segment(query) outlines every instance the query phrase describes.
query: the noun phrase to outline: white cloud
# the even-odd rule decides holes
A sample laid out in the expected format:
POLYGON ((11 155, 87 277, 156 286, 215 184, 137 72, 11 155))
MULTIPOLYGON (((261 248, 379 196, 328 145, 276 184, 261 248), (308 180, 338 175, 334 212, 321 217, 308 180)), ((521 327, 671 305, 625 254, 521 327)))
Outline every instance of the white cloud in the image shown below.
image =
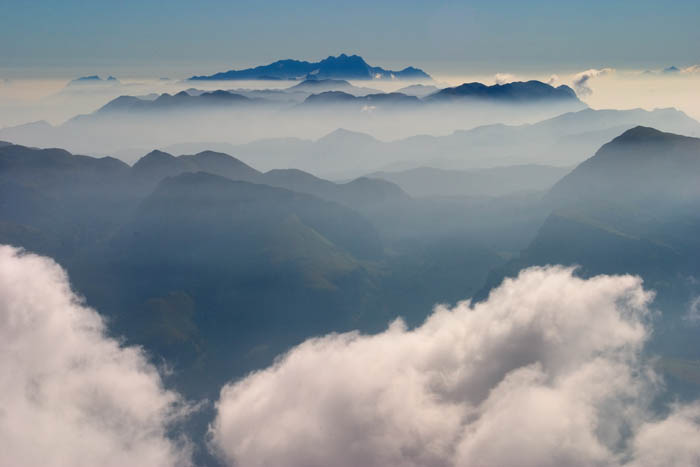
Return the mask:
POLYGON ((681 72, 684 73, 700 73, 700 64, 696 64, 698 65, 693 65, 682 69, 681 72))
POLYGON ((517 77, 514 75, 506 73, 498 73, 494 75, 494 79, 495 83, 500 85, 505 84, 516 81, 517 77))
POLYGON ((700 466, 700 403, 695 403, 685 406, 676 406, 669 416, 662 420, 647 423, 640 428, 634 440, 633 447, 634 458, 633 463, 635 467, 700 466))
POLYGON ((169 440, 166 435, 169 424, 181 415, 185 408, 178 396, 162 387, 159 375, 138 348, 121 346, 118 342, 105 336, 104 322, 96 312, 84 306, 71 290, 65 272, 50 259, 22 252, 12 247, 0 246, 0 466, 162 466, 189 464, 186 444, 169 440))
POLYGON ((589 85, 589 81, 594 77, 603 76, 615 72, 615 70, 611 68, 603 68, 601 69, 590 69, 576 74, 573 78, 573 85, 577 93, 582 96, 586 96, 592 94, 592 90, 589 85))
POLYGON ((560 79, 558 75, 554 74, 552 74, 548 80, 545 82, 551 86, 557 86, 560 81, 560 79))
POLYGON ((687 407, 677 409, 665 420, 649 421, 648 402, 660 385, 657 376, 639 357, 648 333, 648 305, 653 295, 643 290, 641 279, 629 276, 600 276, 586 280, 575 277, 571 268, 531 268, 493 291, 487 301, 479 304, 462 303, 450 310, 439 306, 421 327, 408 331, 400 320, 378 335, 334 334, 306 341, 289 352, 270 367, 224 387, 217 405, 218 415, 211 427, 212 441, 224 459, 238 466, 406 466, 509 465, 574 466, 644 464, 651 459, 667 465, 689 465, 682 462, 696 457, 698 424, 687 407), (670 449, 653 445, 672 433, 675 427, 683 428, 670 449))
POLYGON ((696 324, 700 323, 700 296, 696 296, 690 300, 686 314, 684 316, 684 320, 685 320, 692 324, 696 324))

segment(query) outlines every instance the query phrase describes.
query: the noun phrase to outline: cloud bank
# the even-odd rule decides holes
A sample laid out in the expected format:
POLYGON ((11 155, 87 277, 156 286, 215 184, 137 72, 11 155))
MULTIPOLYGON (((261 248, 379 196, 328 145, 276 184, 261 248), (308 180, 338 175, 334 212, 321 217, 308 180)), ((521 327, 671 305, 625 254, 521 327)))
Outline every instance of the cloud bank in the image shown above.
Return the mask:
POLYGON ((571 268, 531 268, 493 291, 486 302, 475 304, 464 302, 451 309, 439 306, 421 327, 408 331, 400 320, 378 335, 334 334, 306 341, 278 360, 273 366, 223 388, 217 406, 217 416, 210 429, 213 443, 227 462, 240 466, 452 466, 475 465, 587 466, 698 465, 699 406, 676 407, 666 419, 654 420, 646 409, 660 384, 656 374, 641 360, 640 351, 649 334, 647 323, 652 294, 644 290, 640 279, 629 276, 601 276, 586 280, 575 277, 571 268))
POLYGON ((189 464, 186 447, 167 438, 166 434, 169 424, 180 416, 185 408, 177 394, 164 389, 157 371, 146 360, 138 348, 121 346, 118 342, 105 336, 105 324, 96 312, 84 306, 71 290, 65 272, 52 260, 24 252, 8 246, 0 246, 0 466, 168 466, 189 464))
POLYGON ((593 92, 589 85, 589 82, 592 78, 609 74, 614 72, 615 70, 611 68, 604 68, 600 69, 590 69, 576 74, 573 79, 573 85, 577 93, 581 96, 588 96, 593 92))

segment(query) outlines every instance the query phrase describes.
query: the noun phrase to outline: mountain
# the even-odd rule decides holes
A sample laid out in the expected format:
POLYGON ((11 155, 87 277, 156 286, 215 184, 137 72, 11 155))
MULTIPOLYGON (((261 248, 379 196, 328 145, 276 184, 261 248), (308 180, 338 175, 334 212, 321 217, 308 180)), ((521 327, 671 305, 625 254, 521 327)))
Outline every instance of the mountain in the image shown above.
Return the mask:
POLYGON ((205 92, 194 96, 184 91, 172 95, 165 93, 153 99, 142 98, 131 96, 121 96, 109 102, 95 112, 100 115, 119 113, 130 113, 148 111, 166 111, 203 108, 224 108, 252 103, 256 101, 247 97, 227 91, 217 90, 219 91, 205 92))
POLYGON ((370 311, 364 303, 372 293, 372 275, 363 264, 363 260, 377 258, 383 248, 375 230, 362 216, 347 208, 315 197, 265 185, 231 180, 214 175, 199 172, 182 174, 162 180, 107 242, 86 255, 75 278, 76 286, 114 320, 115 329, 170 361, 183 371, 181 384, 190 391, 210 390, 220 384, 226 368, 239 374, 252 370, 261 360, 268 361, 288 346, 306 337, 334 330, 366 326, 374 318, 363 316, 370 311), (177 302, 192 304, 185 310, 179 305, 167 305, 172 310, 157 314, 150 311, 154 302, 172 303, 173 297, 184 297, 177 302), (109 281, 111 291, 102 287, 96 276, 109 281))
MULTIPOLYGON (((517 125, 486 125, 467 130, 459 130, 444 136, 421 135, 385 142, 359 131, 336 130, 315 141, 295 138, 272 138, 241 145, 220 146, 221 149, 262 170, 277 168, 297 168, 325 178, 348 179, 377 172, 399 172, 425 167, 446 170, 471 170, 511 166, 542 165, 557 167, 573 167, 592 155, 602 145, 623 132, 638 125, 651 126, 667 131, 692 136, 700 136, 700 123, 675 109, 658 109, 604 110, 586 109, 568 113, 533 124, 517 125)), ((183 147, 199 151, 211 143, 183 147)), ((360 111, 361 105, 350 108, 360 111)), ((465 186, 463 193, 470 193, 465 186)), ((442 194, 451 193, 446 189, 442 194)))
MULTIPOLYGON (((4 146, 0 153, 0 221, 0 241, 54 257, 69 271, 73 285, 89 304, 107 315, 116 334, 144 347, 155 360, 164 360, 178 369, 175 385, 185 393, 207 398, 221 386, 217 375, 240 375, 271 362, 274 356, 309 336, 352 329, 376 332, 400 313, 411 325, 421 322, 432 305, 440 300, 453 302, 472 293, 485 279, 486 271, 504 263, 503 251, 513 251, 512 237, 527 237, 533 215, 530 200, 416 200, 406 195, 398 186, 383 180, 364 178, 337 184, 298 170, 275 170, 262 173, 228 155, 209 151, 177 157, 162 151, 151 151, 131 167, 116 160, 72 155, 66 151, 4 146), (494 228, 508 233, 504 236, 495 235, 494 228)), ((319 145, 358 139, 371 146, 376 141, 364 135, 338 130, 319 145)))
POLYGON ((102 158, 74 155, 62 149, 40 149, 10 145, 0 147, 0 189, 3 193, 3 201, 0 216, 0 242, 18 245, 50 256, 60 261, 66 261, 85 246, 105 237, 114 226, 122 221, 137 199, 138 194, 124 188, 129 181, 130 167, 119 160, 107 157, 102 158))
POLYGON ((399 71, 386 70, 380 67, 373 67, 367 64, 363 58, 357 55, 350 55, 342 54, 336 57, 331 56, 318 62, 311 62, 287 59, 277 61, 271 64, 242 70, 232 70, 207 76, 194 76, 188 79, 195 81, 200 80, 254 80, 277 79, 305 79, 303 78, 354 80, 394 79, 405 80, 431 80, 430 76, 421 70, 413 67, 408 67, 399 71))
POLYGON ((17 145, 5 145, 0 147, 0 181, 7 181, 17 183, 55 195, 59 193, 66 195, 77 195, 83 190, 91 189, 104 191, 109 188, 112 183, 126 176, 130 167, 117 159, 109 157, 95 158, 86 156, 74 155, 65 150, 53 148, 49 149, 30 148, 17 145))
POLYGON ((549 199, 555 203, 578 203, 590 200, 608 200, 613 203, 650 204, 689 202, 700 199, 700 139, 662 132, 653 128, 638 126, 625 132, 605 145, 592 157, 581 164, 573 171, 556 184, 549 193, 549 199))
POLYGON ((489 86, 478 82, 466 83, 456 87, 445 88, 426 97, 427 100, 438 102, 448 102, 465 99, 501 101, 502 102, 517 102, 521 103, 543 101, 569 101, 580 102, 573 89, 565 85, 555 87, 542 82, 533 80, 526 82, 513 82, 505 84, 497 84, 489 86))
POLYGON ((657 292, 656 306, 665 313, 655 331, 654 343, 662 351, 697 359, 696 332, 688 327, 684 317, 689 305, 698 294, 697 279, 700 275, 700 213, 696 210, 700 199, 700 139, 672 134, 641 126, 628 130, 600 148, 595 155, 583 162, 554 186, 542 202, 552 211, 528 247, 514 260, 504 267, 494 271, 477 298, 483 298, 491 288, 507 276, 511 276, 526 266, 551 264, 578 265, 580 274, 587 276, 602 274, 634 274, 643 277, 646 287, 657 292))
POLYGON ((131 168, 132 177, 136 179, 153 185, 168 177, 188 172, 206 172, 215 174, 235 180, 254 181, 260 179, 261 173, 244 163, 226 154, 212 151, 205 151, 192 155, 184 155, 176 157, 163 151, 155 150, 140 158, 131 168))

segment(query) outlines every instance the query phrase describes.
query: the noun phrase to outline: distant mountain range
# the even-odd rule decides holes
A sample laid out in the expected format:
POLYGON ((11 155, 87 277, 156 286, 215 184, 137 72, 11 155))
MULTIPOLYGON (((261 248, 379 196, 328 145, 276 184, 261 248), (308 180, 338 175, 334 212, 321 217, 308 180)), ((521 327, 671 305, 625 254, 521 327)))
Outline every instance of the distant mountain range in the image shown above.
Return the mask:
POLYGON ((432 80, 430 76, 422 70, 412 67, 408 67, 398 71, 387 70, 380 67, 372 67, 360 56, 342 54, 338 56, 331 56, 318 62, 299 61, 290 59, 277 61, 268 65, 240 70, 232 70, 207 76, 194 76, 188 79, 193 81, 212 80, 295 80, 312 78, 319 79, 368 80, 432 80))
POLYGON ((458 99, 473 99, 490 100, 511 102, 520 101, 559 100, 568 100, 579 101, 573 89, 565 85, 554 87, 546 83, 534 80, 525 82, 513 82, 505 84, 496 84, 489 86, 478 82, 466 83, 459 86, 442 89, 426 97, 426 100, 443 102, 458 99))
POLYGON ((166 93, 155 96, 121 96, 114 99, 90 115, 78 116, 74 120, 87 120, 93 115, 100 116, 128 113, 135 116, 141 113, 153 114, 158 111, 165 112, 188 110, 221 110, 238 108, 243 105, 287 108, 291 105, 298 104, 297 110, 322 109, 331 105, 334 111, 341 110, 349 111, 366 110, 379 111, 399 108, 404 111, 408 105, 414 107, 448 103, 458 105, 471 99, 486 103, 532 104, 568 102, 568 110, 585 107, 570 89, 564 86, 556 88, 542 82, 512 83, 505 85, 486 86, 478 83, 470 83, 468 87, 448 88, 433 93, 427 92, 432 87, 416 88, 406 88, 410 92, 423 94, 423 97, 399 92, 385 93, 367 88, 353 86, 345 80, 327 79, 309 79, 283 90, 231 90, 202 91, 194 88, 172 95, 166 93))
POLYGON ((119 84, 119 80, 112 76, 110 76, 104 79, 101 78, 97 75, 91 75, 74 79, 68 83, 68 86, 72 86, 91 85, 99 84, 103 85, 107 84, 114 85, 119 84))
MULTIPOLYGON (((652 126, 680 134, 700 137, 700 123, 675 109, 659 109, 648 111, 640 109, 624 110, 584 110, 568 113, 533 124, 512 126, 508 125, 491 125, 458 131, 446 136, 420 135, 394 141, 385 142, 363 133, 339 129, 315 141, 292 138, 272 138, 241 145, 205 143, 173 146, 167 149, 176 153, 200 151, 207 147, 216 147, 260 168, 293 167, 331 178, 349 178, 381 171, 381 176, 402 186, 401 177, 408 184, 403 188, 410 193, 434 194, 477 193, 466 186, 449 183, 439 183, 424 185, 409 183, 412 169, 425 168, 458 170, 494 168, 506 166, 535 164, 562 167, 572 167, 589 157, 603 144, 625 131, 638 125, 652 126), (408 186, 417 187, 413 191, 408 186)), ((470 176, 451 174, 443 177, 434 172, 435 176, 445 182, 470 176)), ((471 187, 487 187, 481 183, 471 187)))

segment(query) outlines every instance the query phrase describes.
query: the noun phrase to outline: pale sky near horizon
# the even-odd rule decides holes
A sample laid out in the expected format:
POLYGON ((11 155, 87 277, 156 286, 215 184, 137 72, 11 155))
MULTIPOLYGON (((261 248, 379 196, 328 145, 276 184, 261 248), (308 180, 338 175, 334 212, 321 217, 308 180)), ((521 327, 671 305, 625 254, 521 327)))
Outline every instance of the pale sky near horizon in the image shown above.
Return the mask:
POLYGON ((635 69, 657 69, 673 65, 684 67, 700 63, 700 2, 696 0, 657 1, 645 0, 592 0, 587 2, 537 1, 384 1, 357 0, 353 2, 219 1, 214 0, 157 2, 146 0, 96 1, 0 0, 0 44, 0 79, 35 77, 71 77, 94 73, 144 77, 169 76, 175 78, 259 65, 283 58, 315 60, 343 52, 361 54, 370 64, 394 69, 413 64, 434 75, 489 74, 499 72, 541 73, 604 67, 635 69))

